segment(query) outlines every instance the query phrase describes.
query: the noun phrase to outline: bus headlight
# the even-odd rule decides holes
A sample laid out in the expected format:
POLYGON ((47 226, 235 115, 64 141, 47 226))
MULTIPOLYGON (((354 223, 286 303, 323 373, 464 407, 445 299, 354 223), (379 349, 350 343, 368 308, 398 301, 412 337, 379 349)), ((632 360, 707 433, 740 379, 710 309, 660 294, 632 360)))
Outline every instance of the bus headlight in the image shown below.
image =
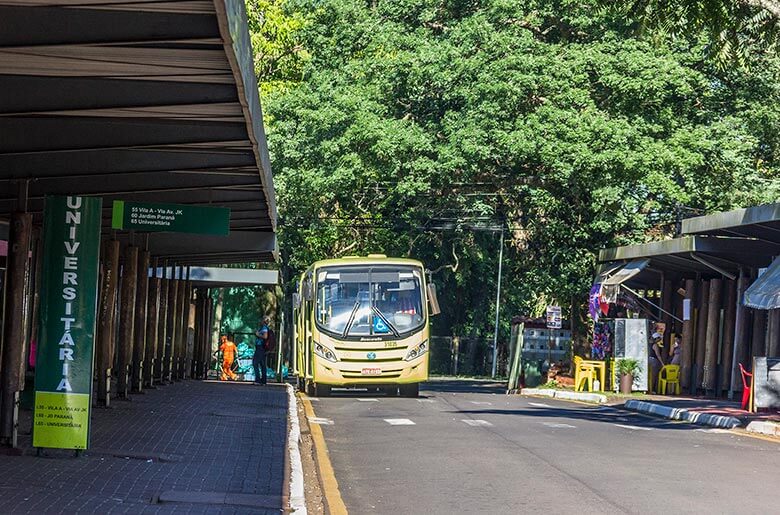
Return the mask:
POLYGON ((319 356, 325 359, 334 363, 338 361, 334 353, 329 348, 325 347, 318 343, 314 343, 314 353, 319 356))
POLYGON ((428 350, 428 344, 427 340, 421 343, 409 351, 404 359, 406 361, 411 361, 425 354, 428 350))

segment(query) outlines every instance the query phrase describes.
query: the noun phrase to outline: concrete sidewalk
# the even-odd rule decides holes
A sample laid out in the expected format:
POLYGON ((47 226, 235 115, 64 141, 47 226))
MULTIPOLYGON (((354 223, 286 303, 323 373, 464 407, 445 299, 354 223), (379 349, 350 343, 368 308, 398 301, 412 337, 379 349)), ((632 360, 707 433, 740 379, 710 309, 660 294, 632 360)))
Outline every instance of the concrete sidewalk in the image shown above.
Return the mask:
POLYGON ((48 451, 38 458, 30 447, 29 416, 20 430, 26 434, 21 444, 28 447, 22 456, 0 456, 0 513, 279 513, 284 507, 285 460, 288 394, 284 385, 255 386, 250 384, 185 381, 133 396, 131 401, 116 401, 111 409, 93 409, 91 448, 75 459, 72 452, 48 451))

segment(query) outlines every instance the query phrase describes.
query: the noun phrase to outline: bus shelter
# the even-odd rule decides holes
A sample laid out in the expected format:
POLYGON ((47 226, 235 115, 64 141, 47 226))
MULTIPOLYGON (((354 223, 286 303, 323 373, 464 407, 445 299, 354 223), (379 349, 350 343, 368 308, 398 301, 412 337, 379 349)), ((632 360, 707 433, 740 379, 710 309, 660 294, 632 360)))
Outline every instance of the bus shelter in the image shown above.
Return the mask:
POLYGON ((601 273, 595 281, 616 300, 620 296, 646 318, 663 323, 668 330, 664 333, 663 354, 669 354, 671 334, 681 335, 681 386, 692 393, 703 392, 711 395, 732 394, 742 388, 739 363, 747 368, 753 356, 780 356, 780 288, 777 256, 780 255, 780 203, 776 203, 683 220, 681 235, 672 239, 600 250, 598 258, 601 273), (767 302, 751 303, 749 299, 759 297, 767 302))
MULTIPOLYGON (((94 404, 107 406, 115 396, 124 397, 157 383, 204 376, 210 350, 208 339, 212 311, 207 289, 220 286, 193 279, 193 267, 276 260, 276 211, 274 190, 244 3, 240 0, 200 0, 189 2, 134 1, 130 2, 0 0, 0 165, 0 265, 3 307, 0 370, 0 444, 13 447, 17 445, 17 413, 26 378, 42 348, 39 321, 51 294, 41 290, 46 278, 44 216, 48 207, 60 201, 69 211, 65 223, 83 224, 81 206, 95 209, 95 232, 79 232, 84 241, 65 240, 65 249, 96 248, 95 285, 80 276, 64 275, 64 280, 76 283, 62 295, 94 299, 94 339, 94 404), (148 210, 161 205, 178 216, 176 228, 158 232, 117 221, 117 201, 148 210), (223 228, 205 235, 201 221, 211 208, 225 215, 223 228)), ((72 335, 64 338, 63 383, 67 387, 71 350, 72 335)), ((66 270, 82 262, 64 256, 66 270)), ((72 307, 65 303, 65 318, 74 318, 72 307)))

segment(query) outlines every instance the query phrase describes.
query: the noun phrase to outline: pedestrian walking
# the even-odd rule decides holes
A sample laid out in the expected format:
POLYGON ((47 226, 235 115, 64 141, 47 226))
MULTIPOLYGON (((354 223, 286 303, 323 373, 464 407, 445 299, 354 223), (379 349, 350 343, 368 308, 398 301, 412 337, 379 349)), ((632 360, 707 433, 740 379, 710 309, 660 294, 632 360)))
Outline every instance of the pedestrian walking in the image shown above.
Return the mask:
POLYGON ((227 338, 224 334, 221 338, 221 344, 217 352, 222 352, 222 357, 221 380, 225 381, 230 380, 237 380, 237 375, 232 371, 232 366, 236 356, 237 348, 234 342, 227 338))

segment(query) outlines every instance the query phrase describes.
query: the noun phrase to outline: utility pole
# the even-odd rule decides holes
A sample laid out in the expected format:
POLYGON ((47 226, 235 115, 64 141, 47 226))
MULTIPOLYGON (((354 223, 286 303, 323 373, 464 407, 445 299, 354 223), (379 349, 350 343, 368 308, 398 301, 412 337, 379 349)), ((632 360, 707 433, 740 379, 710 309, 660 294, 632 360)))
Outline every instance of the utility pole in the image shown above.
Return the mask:
POLYGON ((497 373, 497 344, 499 324, 500 297, 501 289, 502 270, 503 258, 504 234, 504 229, 502 224, 500 239, 499 262, 498 271, 497 288, 494 331, 493 346, 492 374, 492 378, 495 378, 497 373))

